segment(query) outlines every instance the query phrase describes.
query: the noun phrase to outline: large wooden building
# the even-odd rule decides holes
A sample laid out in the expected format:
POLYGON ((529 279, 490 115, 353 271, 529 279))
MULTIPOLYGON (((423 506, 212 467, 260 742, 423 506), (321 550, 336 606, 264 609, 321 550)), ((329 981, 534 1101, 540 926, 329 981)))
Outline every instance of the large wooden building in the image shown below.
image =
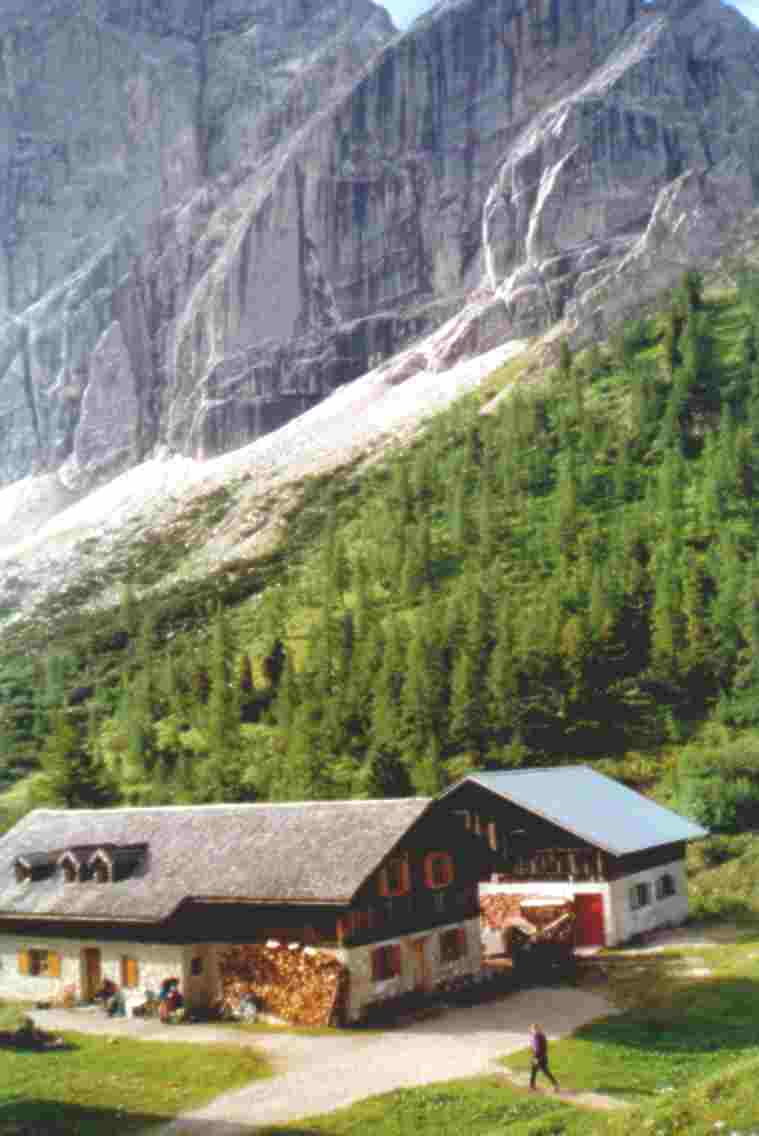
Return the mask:
MULTIPOLYGON (((177 977, 189 1004, 199 1008, 215 1003, 242 953, 256 945, 307 953, 307 959, 328 958, 341 967, 341 1019, 353 1022, 378 1003, 416 991, 431 991, 478 976, 482 967, 479 894, 493 888, 519 902, 563 897, 574 905, 578 944, 614 944, 660 925, 681 922, 688 913, 684 861, 686 841, 705 835, 702 829, 588 768, 472 774, 436 799, 74 810, 36 810, 0 839, 0 996, 37 1000, 68 995, 87 1002, 106 978, 126 989, 158 991, 165 978, 177 977)), ((271 970, 267 986, 280 979, 271 970)))
POLYGON ((569 901, 575 913, 575 946, 613 946, 661 927, 681 924, 689 914, 685 858, 687 842, 708 835, 704 829, 619 783, 585 766, 477 773, 465 778, 440 798, 437 804, 450 810, 467 830, 478 836, 491 855, 491 880, 480 887, 481 894, 510 895, 523 903, 569 901))
POLYGON ((425 800, 400 800, 63 811, 41 809, 28 815, 0 841, 0 995, 35 1000, 59 996, 66 987, 82 1000, 91 999, 106 977, 121 987, 158 990, 166 977, 178 977, 189 1005, 202 1008, 220 997, 222 976, 240 945, 275 943, 312 953, 326 952, 344 966, 347 979, 341 1015, 349 1021, 359 1018, 372 1004, 416 990, 429 990, 480 973, 481 961, 477 883, 484 871, 479 840, 456 825, 452 834, 446 813, 425 800))

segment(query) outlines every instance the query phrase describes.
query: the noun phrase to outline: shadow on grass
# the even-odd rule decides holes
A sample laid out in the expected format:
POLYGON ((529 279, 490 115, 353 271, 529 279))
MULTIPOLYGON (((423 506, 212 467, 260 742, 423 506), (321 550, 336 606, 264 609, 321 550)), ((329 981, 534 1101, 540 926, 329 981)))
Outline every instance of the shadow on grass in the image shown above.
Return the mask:
MULTIPOLYGON (((134 1133, 159 1135, 176 1117, 159 1115, 102 1108, 91 1108, 54 1101, 27 1099, 15 1099, 0 1103, 0 1132, 5 1136, 123 1136, 134 1133)), ((261 1132, 258 1128, 229 1124, 216 1120, 183 1120, 175 1136, 206 1136, 239 1136, 243 1133, 261 1132)))
MULTIPOLYGON (((759 1015, 759 982, 739 977, 688 977, 685 971, 681 977, 666 966, 673 961, 670 955, 649 972, 648 1000, 621 1015, 602 1019, 577 1030, 576 1038, 598 1043, 607 1043, 650 1052, 698 1056, 720 1050, 740 1051, 759 1048, 759 1036, 756 1025, 759 1015)), ((646 973, 638 975, 645 981, 646 973)))

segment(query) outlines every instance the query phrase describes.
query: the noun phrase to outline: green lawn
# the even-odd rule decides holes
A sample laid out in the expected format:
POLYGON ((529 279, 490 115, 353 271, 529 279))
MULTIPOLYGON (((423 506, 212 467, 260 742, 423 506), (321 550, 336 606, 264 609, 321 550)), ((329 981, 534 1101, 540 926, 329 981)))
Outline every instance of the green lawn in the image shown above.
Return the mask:
MULTIPOLYGON (((629 1007, 626 1013, 591 1024, 552 1048, 552 1064, 561 1083, 576 1089, 594 1091, 635 1101, 652 1100, 679 1090, 739 1062, 759 1058, 759 942, 755 934, 745 942, 716 948, 643 956, 610 954, 608 958, 609 993, 618 1005, 629 1007), (687 973, 696 969, 711 972, 702 977, 687 973)), ((529 1061, 527 1052, 506 1060, 510 1068, 525 1069, 529 1061)))
POLYGON ((23 1126, 24 1136, 104 1136, 119 1136, 175 1116, 178 1112, 197 1107, 224 1091, 240 1087, 254 1079, 270 1075, 268 1062, 256 1049, 250 1047, 140 1042, 128 1039, 111 1039, 74 1034, 66 1035, 67 1048, 40 1053, 0 1049, 0 1132, 17 1131, 11 1125, 23 1126))
POLYGON ((572 1109, 551 1097, 537 1096, 533 1097, 512 1088, 497 1077, 448 1082, 420 1088, 406 1089, 376 1097, 319 1118, 292 1125, 262 1129, 259 1136, 468 1136, 496 1136, 499 1132, 511 1136, 528 1136, 562 1130, 548 1125, 559 1122, 572 1109))

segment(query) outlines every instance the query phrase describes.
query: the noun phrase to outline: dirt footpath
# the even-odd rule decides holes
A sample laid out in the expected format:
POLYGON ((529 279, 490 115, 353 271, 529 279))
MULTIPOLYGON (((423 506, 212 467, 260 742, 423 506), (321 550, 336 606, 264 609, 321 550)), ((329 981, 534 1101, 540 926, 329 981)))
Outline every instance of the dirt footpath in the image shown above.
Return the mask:
POLYGON ((596 1018, 616 1012, 603 996, 572 988, 547 988, 522 991, 483 1005, 445 1010, 434 1018, 384 1033, 346 1032, 328 1036, 306 1037, 292 1034, 260 1035, 254 1039, 269 1055, 278 1073, 272 1078, 219 1097, 200 1110, 181 1117, 160 1130, 160 1136, 247 1136, 255 1126, 289 1122, 346 1106, 373 1095, 401 1088, 497 1072, 496 1059, 527 1046, 529 1024, 537 1019, 551 1039, 563 1036, 596 1018))

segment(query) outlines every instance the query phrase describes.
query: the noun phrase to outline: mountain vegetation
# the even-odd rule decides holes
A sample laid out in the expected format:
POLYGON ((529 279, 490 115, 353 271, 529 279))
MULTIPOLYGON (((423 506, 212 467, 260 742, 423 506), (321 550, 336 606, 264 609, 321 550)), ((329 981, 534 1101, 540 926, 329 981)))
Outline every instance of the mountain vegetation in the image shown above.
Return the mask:
POLYGON ((734 291, 706 292, 700 275, 691 272, 651 317, 627 324, 607 343, 576 353, 563 341, 552 365, 493 376, 487 389, 507 392, 483 411, 484 396, 469 397, 433 420, 413 445, 374 465, 307 483, 288 519, 282 541, 267 557, 211 575, 206 582, 154 588, 171 556, 171 534, 135 555, 117 607, 98 613, 64 596, 58 617, 8 633, 0 653, 0 759, 6 786, 26 777, 24 792, 7 797, 9 813, 39 801, 91 804, 429 794, 470 768, 594 760, 632 779, 655 781, 663 770, 658 755, 691 739, 686 756, 666 763, 668 794, 694 816, 727 830, 751 821, 759 794, 759 582, 759 275, 743 268, 734 291))

